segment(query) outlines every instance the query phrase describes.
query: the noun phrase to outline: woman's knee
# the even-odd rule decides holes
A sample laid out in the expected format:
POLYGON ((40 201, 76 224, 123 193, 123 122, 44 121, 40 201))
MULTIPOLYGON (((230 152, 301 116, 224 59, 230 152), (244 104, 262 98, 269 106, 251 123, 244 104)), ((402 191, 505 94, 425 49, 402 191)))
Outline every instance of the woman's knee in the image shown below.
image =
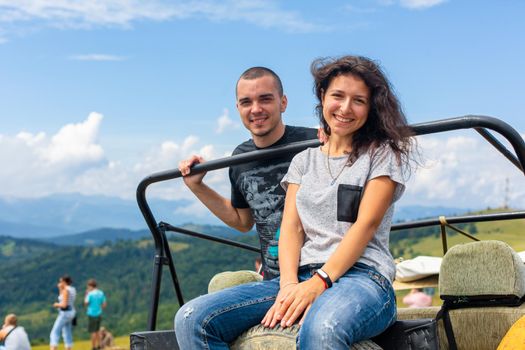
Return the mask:
POLYGON ((335 317, 313 317, 311 318, 307 318, 301 327, 298 337, 298 344, 300 344, 300 349, 314 349, 318 346, 322 346, 321 348, 339 349, 346 344, 353 344, 353 334, 352 329, 345 324, 343 324, 335 317))

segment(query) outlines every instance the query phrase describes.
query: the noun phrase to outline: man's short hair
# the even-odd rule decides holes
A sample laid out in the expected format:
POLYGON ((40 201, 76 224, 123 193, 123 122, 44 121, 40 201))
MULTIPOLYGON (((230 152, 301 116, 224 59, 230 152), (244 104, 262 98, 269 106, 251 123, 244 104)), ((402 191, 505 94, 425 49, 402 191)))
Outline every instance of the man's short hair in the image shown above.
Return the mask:
POLYGON ((243 72, 239 78, 236 85, 236 97, 237 95, 237 88, 238 84, 241 79, 250 80, 256 79, 265 76, 270 76, 274 78, 276 87, 280 96, 282 97, 284 93, 282 82, 279 76, 272 70, 266 67, 255 66, 257 67, 252 67, 243 72))
POLYGON ((10 325, 16 326, 17 324, 17 316, 14 314, 8 314, 6 317, 6 322, 9 326, 10 325))
POLYGON ((90 279, 87 281, 87 285, 91 287, 95 288, 97 287, 97 283, 95 279, 90 279))

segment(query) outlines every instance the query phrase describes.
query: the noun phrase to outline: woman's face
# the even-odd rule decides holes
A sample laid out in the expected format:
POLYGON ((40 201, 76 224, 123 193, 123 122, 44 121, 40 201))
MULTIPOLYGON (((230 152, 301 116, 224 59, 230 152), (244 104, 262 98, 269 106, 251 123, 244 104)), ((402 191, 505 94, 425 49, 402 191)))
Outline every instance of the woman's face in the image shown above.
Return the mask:
POLYGON ((331 131, 331 135, 346 136, 351 136, 366 123, 370 108, 370 90, 362 79, 350 74, 345 74, 333 78, 326 91, 323 95, 323 117, 330 127, 331 131))
POLYGON ((65 282, 61 279, 60 278, 57 284, 57 286, 60 290, 64 285, 65 287, 65 282))

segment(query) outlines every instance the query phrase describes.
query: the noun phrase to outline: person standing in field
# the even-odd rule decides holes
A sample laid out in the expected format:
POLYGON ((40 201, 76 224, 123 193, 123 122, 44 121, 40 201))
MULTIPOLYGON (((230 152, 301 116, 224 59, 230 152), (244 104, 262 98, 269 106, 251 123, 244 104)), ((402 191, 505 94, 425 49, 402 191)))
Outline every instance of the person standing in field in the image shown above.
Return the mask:
POLYGON ((66 350, 71 350, 73 345, 72 326, 76 313, 74 305, 77 293, 75 288, 72 285, 72 278, 68 275, 63 275, 59 280, 57 286, 59 291, 58 302, 53 303, 53 307, 59 311, 50 334, 50 350, 57 350, 61 334, 62 335, 65 347, 66 350))
POLYGON ((101 324, 102 317, 102 313, 103 309, 107 306, 106 298, 104 292, 97 288, 97 283, 95 279, 89 279, 87 283, 87 288, 85 297, 84 301, 84 305, 87 306, 88 326, 88 331, 91 335, 92 350, 100 349, 100 336, 99 331, 101 324))

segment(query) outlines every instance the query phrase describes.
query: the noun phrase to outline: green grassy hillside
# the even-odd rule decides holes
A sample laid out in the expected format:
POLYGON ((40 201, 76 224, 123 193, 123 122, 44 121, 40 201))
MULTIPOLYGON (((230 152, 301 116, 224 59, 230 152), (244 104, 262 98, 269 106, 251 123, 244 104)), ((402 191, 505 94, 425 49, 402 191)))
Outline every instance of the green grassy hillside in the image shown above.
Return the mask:
MULTIPOLYGON (((103 324, 116 335, 126 335, 134 331, 145 330, 150 297, 154 251, 153 242, 149 239, 135 241, 121 241, 96 247, 62 247, 41 253, 25 260, 21 264, 18 260, 7 261, 0 265, 0 279, 3 285, 0 301, 0 309, 3 314, 14 312, 19 316, 20 324, 26 328, 34 344, 44 344, 48 342, 48 336, 57 312, 50 306, 57 299, 57 278, 65 273, 71 274, 78 292, 76 307, 79 313, 78 324, 75 330, 75 339, 87 339, 87 319, 82 302, 88 278, 96 278, 108 299, 108 306, 105 312, 103 324)), ((183 294, 186 300, 206 292, 208 282, 213 275, 223 270, 252 269, 256 253, 242 251, 215 243, 184 237, 170 238, 170 244, 183 294)), ((178 307, 170 276, 166 265, 164 271, 158 320, 158 329, 172 329, 174 315, 178 307)), ((238 235, 237 240, 253 244, 258 241, 254 236, 238 235)), ((17 247, 18 241, 12 239, 10 245, 17 247)))
MULTIPOLYGON (((406 259, 412 258, 420 255, 439 256, 443 256, 443 252, 440 234, 440 226, 409 230, 395 231, 391 233, 391 239, 390 250, 395 258, 402 257, 406 259)), ((512 220, 488 222, 469 224, 453 225, 481 240, 500 240, 506 242, 518 252, 525 250, 525 220, 512 220)), ((473 242, 469 238, 455 232, 454 230, 447 228, 447 243, 449 248, 455 244, 473 242)), ((493 209, 468 214, 466 215, 489 214, 497 213, 504 211, 501 209, 493 209)))

